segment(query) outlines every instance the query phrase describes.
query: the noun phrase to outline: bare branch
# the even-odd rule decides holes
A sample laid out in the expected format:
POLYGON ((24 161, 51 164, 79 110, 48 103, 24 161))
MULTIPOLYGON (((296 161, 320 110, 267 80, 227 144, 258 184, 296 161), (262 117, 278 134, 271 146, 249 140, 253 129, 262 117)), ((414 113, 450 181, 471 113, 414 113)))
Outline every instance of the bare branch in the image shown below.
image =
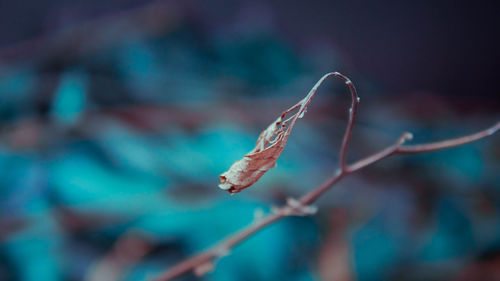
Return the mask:
POLYGON ((397 150, 397 154, 410 154, 426 152, 445 149, 454 147, 472 142, 488 136, 492 135, 500 129, 500 122, 497 122, 495 125, 485 130, 466 136, 458 138, 437 142, 430 143, 426 144, 406 146, 399 147, 397 150))
MULTIPOLYGON (((395 154, 405 154, 420 153, 449 148, 461 145, 478 140, 491 135, 500 130, 500 122, 485 130, 471 135, 439 142, 418 145, 404 146, 405 141, 410 140, 413 136, 409 133, 405 133, 398 139, 396 143, 381 151, 360 160, 347 166, 345 162, 347 148, 351 139, 357 112, 357 107, 360 102, 353 84, 348 78, 337 72, 325 74, 318 82, 305 99, 311 98, 316 92, 318 86, 328 77, 333 76, 342 78, 348 86, 351 93, 352 101, 347 128, 341 146, 339 163, 340 167, 333 175, 311 191, 299 199, 301 200, 289 199, 285 205, 274 209, 274 212, 256 221, 238 232, 228 236, 211 248, 196 255, 176 265, 164 272, 154 279, 156 281, 167 281, 186 273, 192 271, 202 274, 207 272, 214 267, 214 262, 219 258, 228 254, 231 249, 265 227, 288 216, 307 215, 312 215, 316 209, 309 205, 346 176, 362 169, 378 161, 395 154)), ((307 106, 308 102, 302 104, 302 106, 307 106)))
POLYGON ((285 217, 284 212, 275 212, 259 220, 236 233, 228 236, 220 242, 211 248, 180 263, 156 277, 153 281, 162 281, 171 280, 186 273, 196 269, 198 267, 207 263, 213 263, 214 260, 228 254, 232 248, 265 227, 285 217))
POLYGON ((450 148, 451 148, 479 140, 488 136, 492 135, 500 129, 500 121, 491 127, 482 131, 469 135, 453 139, 417 145, 403 145, 405 140, 411 140, 411 133, 406 133, 400 138, 396 144, 381 151, 358 161, 348 166, 347 171, 350 172, 354 172, 385 158, 395 154, 412 154, 428 152, 450 148))

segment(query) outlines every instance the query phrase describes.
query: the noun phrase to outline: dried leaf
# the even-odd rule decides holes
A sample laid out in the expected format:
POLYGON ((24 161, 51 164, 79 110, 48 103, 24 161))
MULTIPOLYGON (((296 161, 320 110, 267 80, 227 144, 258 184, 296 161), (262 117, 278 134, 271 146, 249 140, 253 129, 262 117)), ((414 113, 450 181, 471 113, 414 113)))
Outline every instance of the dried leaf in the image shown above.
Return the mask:
POLYGON ((316 93, 318 88, 326 78, 333 74, 337 76, 338 73, 330 73, 325 75, 318 81, 305 98, 285 111, 261 133, 257 141, 254 149, 247 154, 240 160, 234 163, 229 170, 220 175, 220 181, 219 188, 226 190, 232 194, 236 193, 252 185, 256 182, 270 169, 276 166, 276 162, 283 150, 287 142, 289 136, 295 124, 296 120, 303 117, 311 100, 316 93), (287 118, 288 114, 297 109, 299 110, 287 118))

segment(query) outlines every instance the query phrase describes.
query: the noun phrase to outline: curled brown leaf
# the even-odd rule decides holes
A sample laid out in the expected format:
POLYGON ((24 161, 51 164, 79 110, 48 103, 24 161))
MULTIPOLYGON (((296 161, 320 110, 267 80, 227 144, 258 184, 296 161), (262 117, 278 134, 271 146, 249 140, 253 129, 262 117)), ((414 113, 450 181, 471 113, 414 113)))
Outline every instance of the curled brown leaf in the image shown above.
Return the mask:
POLYGON ((236 193, 252 185, 260 179, 264 173, 276 166, 276 162, 284 149, 290 134, 297 120, 303 117, 311 100, 315 95, 319 86, 323 83, 325 79, 331 76, 341 77, 347 84, 352 83, 348 78, 337 72, 326 74, 315 84, 306 97, 293 106, 286 110, 260 134, 254 149, 247 154, 240 160, 233 163, 229 170, 221 174, 219 188, 226 190, 232 194, 236 193), (294 114, 290 113, 297 110, 294 114))

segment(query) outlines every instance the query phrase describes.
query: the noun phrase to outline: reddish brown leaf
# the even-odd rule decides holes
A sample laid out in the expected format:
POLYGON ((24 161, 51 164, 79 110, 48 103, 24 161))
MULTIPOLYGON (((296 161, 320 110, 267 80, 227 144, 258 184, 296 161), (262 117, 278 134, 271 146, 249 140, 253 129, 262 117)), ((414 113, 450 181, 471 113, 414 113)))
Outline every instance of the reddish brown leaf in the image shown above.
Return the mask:
POLYGON ((234 163, 229 170, 220 175, 220 181, 219 188, 226 190, 232 194, 236 193, 252 185, 256 182, 270 169, 276 166, 276 162, 284 148, 297 119, 303 117, 311 100, 316 93, 318 88, 326 78, 332 75, 337 76, 341 74, 335 73, 330 73, 325 75, 318 81, 305 98, 285 111, 261 133, 257 141, 254 149, 247 154, 240 160, 234 163), (297 109, 299 110, 287 118, 290 113, 297 109))

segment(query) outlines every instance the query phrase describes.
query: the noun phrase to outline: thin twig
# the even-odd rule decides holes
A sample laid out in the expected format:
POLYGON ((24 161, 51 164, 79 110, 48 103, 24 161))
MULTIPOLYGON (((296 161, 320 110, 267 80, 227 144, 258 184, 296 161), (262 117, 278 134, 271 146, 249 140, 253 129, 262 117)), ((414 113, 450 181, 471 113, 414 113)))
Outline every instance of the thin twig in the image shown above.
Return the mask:
POLYGON ((340 150, 339 165, 342 171, 345 171, 346 167, 346 155, 348 146, 352 137, 352 134, 357 115, 358 107, 360 100, 354 85, 350 79, 342 74, 338 72, 330 72, 321 77, 318 81, 310 91, 304 99, 308 102, 302 103, 300 102, 290 110, 295 109, 297 105, 302 105, 300 110, 307 107, 313 98, 317 93, 319 86, 321 86, 326 79, 333 76, 342 79, 348 87, 351 95, 351 106, 349 109, 349 116, 347 125, 345 133, 342 142, 340 150))
POLYGON ((276 212, 270 214, 263 218, 235 233, 228 236, 211 248, 196 255, 184 261, 179 263, 161 274, 154 279, 156 281, 164 281, 173 279, 208 263, 212 263, 214 259, 227 255, 232 248, 265 227, 285 217, 284 212, 276 212))
POLYGON ((346 157, 348 146, 352 137, 352 133, 354 128, 354 126, 356 119, 358 106, 360 99, 357 94, 356 90, 352 82, 346 77, 342 75, 338 76, 345 80, 345 83, 349 88, 351 95, 351 106, 349 110, 349 117, 347 127, 343 139, 340 150, 339 164, 341 171, 346 172, 346 157))
POLYGON ((354 172, 385 158, 395 154, 411 154, 429 152, 451 148, 476 141, 485 137, 492 135, 500 129, 500 122, 497 122, 496 124, 482 131, 469 135, 457 138, 442 141, 416 145, 395 145, 385 149, 377 153, 360 160, 348 166, 348 172, 354 172))
POLYGON ((500 129, 500 122, 487 129, 480 132, 459 138, 437 142, 426 144, 406 146, 399 147, 397 150, 397 154, 410 154, 417 153, 426 152, 445 149, 454 147, 475 141, 485 137, 493 134, 500 129))
POLYGON ((337 72, 333 72, 324 76, 320 81, 325 79, 330 76, 336 76, 342 78, 348 86, 351 93, 352 103, 347 128, 343 138, 340 154, 339 169, 328 179, 298 200, 289 199, 286 204, 278 208, 275 208, 273 212, 235 233, 230 235, 209 249, 202 252, 186 260, 175 265, 162 273, 153 280, 158 281, 167 281, 189 272, 192 271, 199 274, 203 274, 213 268, 213 264, 215 260, 228 254, 231 249, 265 227, 284 218, 289 216, 306 215, 310 215, 315 212, 309 209, 311 204, 334 185, 348 175, 358 171, 372 164, 395 154, 405 154, 420 153, 450 148, 478 140, 491 135, 500 130, 500 122, 489 128, 474 134, 462 137, 438 142, 416 145, 404 146, 405 141, 410 140, 413 136, 409 133, 405 133, 398 139, 396 143, 379 152, 375 153, 349 165, 345 163, 346 152, 351 138, 354 125, 356 118, 357 108, 359 101, 356 91, 352 83, 348 78, 337 72))

